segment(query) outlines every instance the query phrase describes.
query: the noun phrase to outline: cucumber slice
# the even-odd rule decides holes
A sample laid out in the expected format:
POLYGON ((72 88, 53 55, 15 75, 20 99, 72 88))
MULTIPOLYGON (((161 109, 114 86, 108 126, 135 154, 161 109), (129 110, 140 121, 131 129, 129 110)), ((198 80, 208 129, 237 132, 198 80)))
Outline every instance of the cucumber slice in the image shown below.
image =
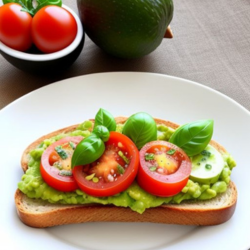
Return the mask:
POLYGON ((197 182, 204 184, 208 184, 215 183, 218 179, 224 167, 224 160, 222 156, 213 146, 209 145, 201 152, 201 153, 193 157, 192 158, 192 170, 190 175, 190 179, 197 182))

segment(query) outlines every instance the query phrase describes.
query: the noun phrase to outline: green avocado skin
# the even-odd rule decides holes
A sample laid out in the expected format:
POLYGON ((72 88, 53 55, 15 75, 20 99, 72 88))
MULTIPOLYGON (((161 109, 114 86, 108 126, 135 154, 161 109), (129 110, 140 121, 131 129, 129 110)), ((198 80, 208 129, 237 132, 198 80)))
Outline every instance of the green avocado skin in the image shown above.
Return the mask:
POLYGON ((172 0, 77 0, 77 2, 79 13, 84 29, 91 40, 98 46, 107 53, 116 57, 129 59, 141 57, 150 53, 156 49, 161 43, 167 28, 173 17, 174 6, 172 0))

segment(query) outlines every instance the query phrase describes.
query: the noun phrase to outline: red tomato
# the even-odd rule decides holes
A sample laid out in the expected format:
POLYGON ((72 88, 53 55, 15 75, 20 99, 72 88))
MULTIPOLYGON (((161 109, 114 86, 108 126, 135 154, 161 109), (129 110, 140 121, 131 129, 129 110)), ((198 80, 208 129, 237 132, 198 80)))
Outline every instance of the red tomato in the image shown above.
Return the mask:
POLYGON ((33 18, 31 30, 33 41, 36 46, 40 50, 45 53, 50 53, 58 51, 66 47, 72 43, 76 36, 77 32, 77 24, 72 14, 65 9, 57 6, 45 6, 38 11, 33 18))
POLYGON ((140 151, 140 164, 137 177, 138 184, 145 190, 149 193, 158 196, 165 197, 172 196, 179 193, 187 183, 191 170, 192 165, 190 160, 184 151, 175 145, 165 141, 154 141, 146 144, 140 151))
POLYGON ((31 47, 32 43, 31 32, 31 28, 32 18, 30 14, 20 10, 22 9, 21 5, 14 3, 10 3, 0 6, 0 41, 6 45, 16 50, 25 51, 31 47))
POLYGON ((66 137, 59 140, 52 144, 46 149, 42 155, 40 168, 41 174, 45 182, 50 186, 60 191, 67 192, 76 190, 78 188, 77 184, 72 175, 71 168, 71 160, 73 152, 72 144, 76 145, 83 139, 80 135, 76 137, 66 137), (62 153, 68 154, 64 158, 62 153), (60 153, 58 150, 61 150, 61 155, 60 153))
POLYGON ((98 197, 111 196, 123 191, 131 185, 135 178, 138 170, 139 162, 139 154, 138 150, 133 142, 126 136, 120 133, 116 132, 110 132, 110 136, 109 140, 105 144, 105 151, 103 154, 98 160, 91 164, 83 166, 78 166, 74 167, 73 171, 73 175, 79 186, 85 193, 98 197))

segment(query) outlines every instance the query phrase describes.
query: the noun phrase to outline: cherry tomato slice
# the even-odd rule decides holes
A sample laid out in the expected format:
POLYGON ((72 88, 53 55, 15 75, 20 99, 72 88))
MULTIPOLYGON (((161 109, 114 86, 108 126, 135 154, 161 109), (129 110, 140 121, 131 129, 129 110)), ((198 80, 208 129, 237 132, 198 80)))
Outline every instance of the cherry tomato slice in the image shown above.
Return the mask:
POLYGON ((183 189, 187 182, 190 174, 192 165, 190 160, 184 151, 175 145, 171 143, 164 141, 154 141, 146 144, 140 151, 140 164, 137 177, 137 182, 143 189, 149 193, 157 196, 166 197, 172 196, 177 194, 183 189))
POLYGON ((8 3, 0 6, 0 41, 6 45, 16 50, 22 51, 26 51, 30 48, 32 44, 31 31, 32 18, 30 14, 24 11, 21 11, 22 9, 21 5, 14 3, 8 3))
POLYGON ((98 160, 91 164, 83 166, 78 166, 74 167, 73 171, 73 175, 80 189, 86 193, 93 196, 100 197, 111 196, 121 192, 128 188, 131 185, 135 178, 138 170, 139 164, 139 152, 134 143, 126 136, 120 133, 112 131, 110 134, 109 140, 105 143, 105 151, 101 157, 98 160))
POLYGON ((65 192, 75 191, 78 187, 76 182, 73 177, 71 169, 71 159, 74 145, 76 145, 83 139, 80 135, 75 137, 66 137, 59 140, 52 144, 46 149, 42 155, 41 160, 40 171, 43 178, 46 183, 57 190, 65 192), (66 156, 65 154, 66 151, 66 156))

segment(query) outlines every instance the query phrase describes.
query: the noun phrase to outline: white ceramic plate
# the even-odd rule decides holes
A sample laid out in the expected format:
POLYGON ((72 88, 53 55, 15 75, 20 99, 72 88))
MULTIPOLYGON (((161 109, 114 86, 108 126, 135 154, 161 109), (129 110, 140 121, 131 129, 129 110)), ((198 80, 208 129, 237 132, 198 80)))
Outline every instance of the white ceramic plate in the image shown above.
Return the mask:
POLYGON ((39 250, 44 248, 66 250, 72 249, 105 250, 117 250, 128 249, 132 250, 166 249, 177 250, 184 249, 201 250, 210 249, 244 250, 250 247, 249 231, 250 225, 250 183, 249 179, 250 171, 249 165, 250 115, 248 111, 231 99, 211 89, 193 82, 163 75, 146 73, 104 73, 77 77, 52 84, 35 91, 15 101, 0 112, 1 164, 1 220, 0 224, 1 246, 7 245, 9 249, 39 250), (122 115, 128 116, 139 111, 145 111, 156 117, 170 120, 181 124, 199 119, 208 118, 215 119, 215 129, 213 138, 225 146, 239 164, 232 172, 232 180, 237 184, 239 195, 236 211, 232 219, 222 225, 207 227, 202 227, 139 223, 91 223, 61 226, 48 229, 36 229, 25 226, 19 220, 15 211, 14 198, 14 193, 22 174, 19 162, 22 152, 27 145, 42 135, 65 126, 81 122, 89 118, 93 118, 100 107, 107 109, 115 116, 122 115))

